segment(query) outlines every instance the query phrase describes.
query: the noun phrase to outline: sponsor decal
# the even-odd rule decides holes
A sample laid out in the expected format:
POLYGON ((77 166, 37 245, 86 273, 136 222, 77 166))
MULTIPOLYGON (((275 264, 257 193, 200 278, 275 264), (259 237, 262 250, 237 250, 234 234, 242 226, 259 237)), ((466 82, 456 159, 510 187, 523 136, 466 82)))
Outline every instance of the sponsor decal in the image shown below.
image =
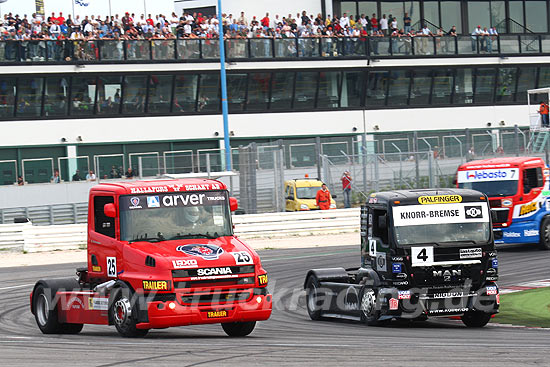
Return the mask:
POLYGON ((218 268, 202 268, 197 270, 197 276, 204 276, 219 275, 223 275, 232 274, 232 271, 230 267, 222 267, 218 268))
POLYGON ((492 260, 491 264, 492 268, 498 269, 498 259, 492 259, 492 260))
POLYGON ((503 237, 510 238, 517 238, 521 237, 521 233, 515 232, 507 232, 503 231, 503 237))
POLYGON ((550 196, 550 191, 546 190, 544 190, 543 192, 542 190, 542 195, 545 196, 550 196))
POLYGON ((131 197, 130 199, 130 203, 131 205, 127 208, 132 209, 140 209, 143 207, 139 205, 140 203, 140 198, 138 197, 131 197))
POLYGON ((392 266, 392 273, 401 273, 402 271, 402 264, 400 263, 393 263, 392 266))
POLYGON ((258 282, 260 286, 268 284, 268 275, 266 274, 262 274, 258 276, 258 282))
POLYGON ((523 204, 520 208, 519 212, 519 216, 521 216, 526 215, 535 211, 538 209, 537 201, 526 204, 523 204))
POLYGON ((101 266, 92 266, 92 272, 101 272, 102 270, 101 266))
POLYGON ((489 276, 493 276, 496 275, 498 270, 494 268, 489 268, 486 270, 486 274, 489 276))
POLYGON ((369 256, 374 257, 376 257, 376 250, 377 252, 376 245, 376 240, 372 239, 370 239, 369 242, 369 256))
POLYGON ((472 182, 493 181, 514 180, 518 180, 518 168, 502 168, 500 169, 472 170, 458 172, 458 183, 472 182))
POLYGON ((171 282, 166 280, 143 280, 142 282, 144 291, 145 290, 157 290, 155 291, 162 290, 170 290, 171 288, 171 282))
POLYGON ((399 279, 406 279, 408 275, 405 273, 400 273, 396 275, 396 278, 399 279))
POLYGON ((497 295, 498 293, 497 287, 495 286, 488 286, 487 285, 486 290, 487 295, 497 295))
POLYGON ((223 318, 228 317, 228 312, 225 310, 221 310, 217 311, 208 311, 207 314, 207 318, 223 318))
POLYGON ((496 276, 487 276, 486 279, 488 281, 497 281, 498 279, 498 277, 496 276))
POLYGON ((468 219, 473 219, 482 218, 483 216, 482 207, 480 206, 466 206, 464 207, 465 213, 465 218, 468 219))
POLYGON ((439 204, 458 203, 462 202, 462 196, 458 195, 437 195, 433 196, 420 196, 417 201, 421 204, 439 204))
POLYGON ((539 236, 539 230, 533 229, 525 229, 524 232, 524 236, 539 236))
POLYGON ((67 309, 85 309, 83 301, 78 297, 76 296, 74 296, 70 298, 67 303, 67 309))
POLYGON ((147 199, 147 206, 150 208, 159 208, 160 206, 159 196, 148 196, 147 199))
POLYGON ((433 315, 434 314, 456 313, 461 313, 469 311, 469 308, 465 307, 463 308, 443 309, 436 309, 428 310, 428 313, 433 315))
POLYGON ((513 201, 509 199, 504 199, 501 201, 501 205, 504 207, 511 207, 513 205, 513 201))
POLYGON ((465 296, 463 295, 465 294, 461 291, 457 291, 459 292, 445 292, 435 293, 430 297, 434 299, 449 298, 457 298, 465 296))
POLYGON ((389 309, 392 310, 397 310, 398 308, 399 303, 398 299, 392 298, 389 301, 389 309))
POLYGON ((224 253, 224 250, 220 247, 216 245, 208 244, 189 244, 187 245, 182 245, 177 247, 176 250, 192 256, 197 256, 201 257, 206 260, 217 260, 220 255, 224 253))
POLYGON ((108 257, 106 258, 107 266, 107 276, 110 277, 117 277, 117 262, 116 257, 108 257))
POLYGON ((482 249, 480 248, 468 248, 466 249, 459 249, 460 259, 478 258, 482 257, 482 249))
POLYGON ((196 259, 177 259, 179 260, 174 260, 172 261, 173 267, 174 269, 191 268, 198 267, 198 263, 196 259))
POLYGON ((394 256, 390 259, 393 261, 397 261, 395 262, 402 261, 405 259, 402 257, 396 257, 394 256))
POLYGON ((244 251, 239 251, 241 252, 235 252, 229 253, 234 257, 236 265, 240 265, 253 264, 253 261, 252 257, 248 252, 244 251))
POLYGON ((456 270, 457 269, 454 269, 450 270, 433 270, 431 275, 435 278, 440 277, 442 277, 444 281, 451 281, 453 277, 456 278, 456 277, 460 277, 462 275, 460 269, 456 270))
POLYGON ((109 300, 108 298, 89 297, 88 300, 88 309, 91 310, 95 310, 106 311, 108 310, 109 300))
POLYGON ((400 300, 407 299, 407 300, 411 298, 411 292, 408 290, 404 290, 406 291, 398 291, 398 299, 400 300))
POLYGON ((407 281, 397 281, 392 283, 396 286, 405 286, 409 284, 409 282, 407 281))
POLYGON ((133 194, 137 194, 158 193, 167 192, 169 191, 167 186, 158 186, 154 187, 134 187, 130 188, 130 192, 133 194))
POLYGON ((349 286, 346 291, 344 298, 344 309, 349 310, 356 310, 358 309, 359 301, 359 296, 356 288, 352 286, 349 286))
POLYGON ((382 254, 377 255, 376 260, 377 271, 387 271, 386 258, 386 254, 384 253, 380 253, 382 254))

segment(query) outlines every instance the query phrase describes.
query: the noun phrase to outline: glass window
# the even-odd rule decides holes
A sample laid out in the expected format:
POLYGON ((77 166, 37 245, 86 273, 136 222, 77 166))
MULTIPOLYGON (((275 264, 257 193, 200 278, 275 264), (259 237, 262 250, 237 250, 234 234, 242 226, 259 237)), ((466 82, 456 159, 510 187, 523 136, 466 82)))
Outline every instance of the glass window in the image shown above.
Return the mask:
MULTIPOLYGON (((439 26, 440 22, 439 15, 439 9, 438 2, 434 1, 425 1, 424 4, 424 19, 436 25, 437 26, 439 26)), ((421 29, 422 25, 420 23, 417 28, 417 29, 421 29)))
POLYGON ((548 31, 547 22, 547 8, 546 1, 536 1, 526 0, 525 4, 526 26, 530 31, 538 33, 545 33, 548 31))
POLYGON ((195 111, 197 91, 198 75, 186 74, 181 75, 176 75, 175 84, 175 93, 173 105, 173 112, 178 113, 187 112, 191 112, 195 111))
POLYGON ((474 94, 475 92, 475 103, 492 103, 493 101, 494 88, 495 78, 496 73, 495 69, 489 68, 481 68, 476 70, 476 76, 474 94))
POLYGON ((320 109, 334 109, 338 108, 339 98, 339 90, 341 82, 341 72, 320 72, 319 77, 319 88, 316 107, 320 109))
POLYGON ((505 2, 503 1, 491 1, 491 14, 490 12, 491 20, 491 26, 497 27, 497 30, 502 28, 502 27, 505 23, 505 17, 506 19, 505 10, 505 2))
POLYGON ((405 1, 404 3, 405 9, 405 13, 406 11, 411 19, 411 25, 414 25, 420 21, 420 5, 419 1, 405 1))
POLYGON ((425 105, 429 104, 432 79, 430 70, 423 70, 419 71, 414 71, 411 87, 410 98, 409 105, 425 105))
POLYGON ((385 105, 386 95, 387 91, 389 71, 369 71, 368 76, 366 91, 366 106, 381 106, 385 105))
POLYGON ((456 69, 455 86, 453 104, 469 104, 473 103, 473 86, 472 69, 456 69))
POLYGON ((202 112, 209 112, 220 111, 220 83, 219 81, 220 75, 217 73, 213 74, 201 74, 200 79, 199 95, 197 105, 197 111, 202 112))
POLYGON ((519 73, 518 77, 516 97, 515 101, 527 103, 527 90, 535 88, 536 84, 536 76, 537 68, 531 67, 521 66, 518 71, 519 73))
POLYGON ((462 33, 461 22, 462 17, 461 14, 461 6, 460 1, 440 1, 441 11, 441 25, 445 32, 449 31, 453 25, 456 26, 457 33, 462 33))
POLYGON ((359 11, 359 15, 363 14, 370 19, 372 16, 372 14, 376 14, 377 12, 377 2, 373 1, 359 1, 358 4, 359 11))
POLYGON ((228 74, 227 77, 228 107, 229 112, 235 112, 242 111, 245 105, 246 93, 247 74, 228 74))
POLYGON ((103 76, 98 78, 98 87, 97 114, 102 115, 108 115, 119 114, 121 101, 122 77, 120 76, 103 76))
POLYGON ((390 16, 391 18, 395 17, 397 22, 398 28, 403 28, 403 19, 404 15, 403 2, 381 2, 381 10, 382 14, 385 14, 388 21, 388 25, 391 29, 391 23, 390 16))
POLYGON ((497 79, 496 102, 514 101, 514 98, 516 85, 517 69, 515 68, 499 68, 498 73, 497 79))
POLYGON ((432 71, 433 81, 433 90, 431 98, 431 104, 451 104, 451 99, 453 83, 453 71, 449 69, 445 70, 446 69, 440 70, 436 69, 432 71))
POLYGON ((310 109, 314 108, 314 106, 316 91, 319 74, 316 72, 297 72, 296 76, 294 109, 310 109))
POLYGON ((124 81, 122 99, 122 114, 139 114, 144 113, 146 92, 146 87, 147 77, 143 75, 138 76, 125 76, 124 81))
POLYGON ((474 29, 479 25, 480 25, 482 29, 490 26, 490 14, 489 1, 468 1, 468 19, 469 33, 473 32, 474 29))
POLYGON ((67 114, 68 108, 68 93, 69 85, 68 78, 64 77, 47 77, 46 79, 44 103, 44 116, 62 116, 67 114))
POLYGON ((247 111, 264 111, 267 109, 269 98, 269 91, 271 79, 271 73, 250 73, 248 80, 248 90, 247 111))
POLYGON ((537 88, 544 88, 549 86, 550 84, 550 67, 540 67, 539 74, 539 78, 537 88))
POLYGON ((13 117, 14 113, 14 106, 16 86, 16 78, 2 78, 0 81, 0 117, 5 118, 13 117))
POLYGON ((346 12, 349 17, 349 15, 353 15, 355 17, 357 11, 356 2, 354 1, 342 1, 341 4, 341 14, 339 15, 343 15, 346 12))
POLYGON ((88 116, 93 114, 94 108, 96 89, 96 77, 72 77, 71 92, 70 114, 80 116, 88 116))
POLYGON ((34 116, 40 116, 41 112, 43 83, 43 78, 19 78, 18 83, 17 110, 16 111, 17 116, 23 116, 27 117, 34 116))
POLYGON ((291 108, 292 96, 292 91, 294 79, 294 72, 278 72, 273 74, 272 89, 272 93, 271 100, 270 109, 277 110, 285 110, 291 108))
POLYGON ((403 70, 390 71, 389 83, 388 102, 388 106, 406 105, 408 99, 410 83, 411 76, 411 72, 403 70))
POLYGON ((523 1, 509 1, 509 16, 511 20, 510 24, 510 28, 509 33, 524 33, 524 29, 523 27, 524 23, 523 5, 523 1))
POLYGON ((361 99, 362 89, 364 82, 364 72, 351 72, 347 71, 349 72, 344 72, 344 75, 341 96, 340 107, 359 107, 361 104, 361 99))
POLYGON ((171 75, 151 75, 149 80, 148 103, 147 111, 150 113, 169 113, 172 96, 173 76, 171 75))

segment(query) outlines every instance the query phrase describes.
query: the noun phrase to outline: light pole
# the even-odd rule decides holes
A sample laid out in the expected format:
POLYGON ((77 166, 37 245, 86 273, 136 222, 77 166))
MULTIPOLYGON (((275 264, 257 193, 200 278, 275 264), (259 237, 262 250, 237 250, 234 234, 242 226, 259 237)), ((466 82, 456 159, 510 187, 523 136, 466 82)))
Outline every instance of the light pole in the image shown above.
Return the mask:
POLYGON ((221 93, 222 103, 223 126, 224 136, 225 159, 226 167, 226 171, 232 171, 231 158, 231 150, 229 137, 228 118, 227 89, 225 62, 224 39, 221 0, 218 0, 218 13, 219 35, 220 70, 221 93))

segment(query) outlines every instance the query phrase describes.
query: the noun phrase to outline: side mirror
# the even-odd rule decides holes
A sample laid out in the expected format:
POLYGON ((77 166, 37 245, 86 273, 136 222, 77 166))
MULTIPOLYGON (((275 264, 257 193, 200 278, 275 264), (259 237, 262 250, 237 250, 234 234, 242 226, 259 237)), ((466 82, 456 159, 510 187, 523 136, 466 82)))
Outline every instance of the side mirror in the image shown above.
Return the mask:
POLYGON ((378 227, 381 229, 386 229, 387 227, 387 216, 385 215, 383 215, 378 217, 378 227))
POLYGON ((238 202, 236 198, 235 197, 231 197, 229 198, 230 206, 230 211, 233 212, 237 210, 238 208, 238 202))
POLYGON ((457 180, 455 177, 452 182, 452 183, 455 187, 457 184, 457 180))
POLYGON ((104 215, 110 218, 115 218, 116 216, 116 209, 115 204, 111 203, 109 203, 104 206, 104 215))

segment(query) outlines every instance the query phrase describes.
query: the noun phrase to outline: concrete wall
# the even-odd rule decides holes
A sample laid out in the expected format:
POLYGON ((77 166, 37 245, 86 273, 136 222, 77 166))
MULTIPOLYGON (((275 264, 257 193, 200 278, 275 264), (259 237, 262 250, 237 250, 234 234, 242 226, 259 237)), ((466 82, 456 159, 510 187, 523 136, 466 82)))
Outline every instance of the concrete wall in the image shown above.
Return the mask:
POLYGON ((0 186, 0 208, 10 208, 70 203, 87 202, 89 189, 97 182, 81 182, 50 184, 39 184, 20 186, 0 186))

